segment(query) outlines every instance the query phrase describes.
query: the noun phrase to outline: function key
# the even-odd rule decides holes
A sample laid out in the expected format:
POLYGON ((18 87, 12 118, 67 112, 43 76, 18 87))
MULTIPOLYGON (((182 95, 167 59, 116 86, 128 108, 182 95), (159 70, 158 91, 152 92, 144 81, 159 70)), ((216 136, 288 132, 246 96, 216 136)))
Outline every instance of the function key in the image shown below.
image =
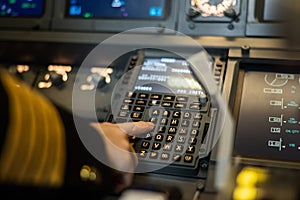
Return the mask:
POLYGON ((199 103, 191 103, 189 108, 195 110, 201 110, 201 104, 199 103))
POLYGON ((162 102, 161 106, 162 105, 164 107, 173 107, 173 103, 171 102, 162 102))
POLYGON ((136 97, 136 93, 134 92, 127 92, 126 95, 126 97, 131 98, 135 98, 136 97))
POLYGON ((182 96, 177 96, 176 99, 176 101, 183 102, 187 102, 188 101, 188 97, 182 96))
POLYGON ((140 112, 135 112, 131 113, 131 118, 134 119, 141 119, 142 117, 142 113, 140 112))
POLYGON ((145 108, 146 107, 140 106, 134 106, 133 111, 143 112, 145 108))
POLYGON ((129 113, 125 111, 120 111, 118 115, 120 117, 127 117, 129 113))
POLYGON ((123 105, 122 105, 120 109, 124 111, 130 111, 131 110, 131 106, 127 104, 123 105))
POLYGON ((186 108, 186 104, 184 103, 175 103, 174 108, 179 108, 177 109, 186 108))
POLYGON ((139 93, 138 96, 138 98, 143 99, 148 99, 149 95, 150 94, 144 93, 139 93))
POLYGON ((144 105, 145 106, 147 102, 147 100, 139 99, 137 99, 135 103, 137 105, 144 105))
POLYGON ((125 99, 124 98, 123 103, 128 104, 133 104, 134 100, 132 99, 125 99))
POLYGON ((151 94, 150 99, 155 100, 160 100, 162 96, 163 95, 155 94, 151 94))
POLYGON ((160 101, 158 100, 150 100, 148 104, 150 106, 158 106, 160 103, 160 101))
POLYGON ((164 95, 163 100, 166 101, 174 101, 175 100, 175 96, 171 95, 164 95))

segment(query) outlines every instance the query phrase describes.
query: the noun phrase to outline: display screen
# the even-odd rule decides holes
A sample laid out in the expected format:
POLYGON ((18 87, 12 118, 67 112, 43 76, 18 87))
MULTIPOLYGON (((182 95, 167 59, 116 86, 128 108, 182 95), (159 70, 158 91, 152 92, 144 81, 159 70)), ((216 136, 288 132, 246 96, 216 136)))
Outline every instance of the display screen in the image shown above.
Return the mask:
POLYGON ((186 60, 182 59, 172 58, 147 58, 146 56, 140 70, 135 84, 135 90, 151 92, 166 93, 172 93, 178 95, 199 95, 204 92, 203 87, 197 82, 193 76, 191 71, 189 68, 189 64, 186 60))
POLYGON ((44 0, 0 0, 0 16, 3 17, 41 17, 44 13, 44 0))
POLYGON ((114 19, 128 18, 131 19, 162 19, 166 17, 166 8, 167 10, 166 2, 167 0, 68 0, 66 8, 67 17, 84 18, 91 18, 114 19))
POLYGON ((241 94, 241 100, 238 118, 234 150, 234 154, 239 156, 244 157, 282 161, 300 161, 300 98, 299 94, 300 86, 300 74, 283 71, 274 71, 270 72, 245 70, 244 79, 241 94))

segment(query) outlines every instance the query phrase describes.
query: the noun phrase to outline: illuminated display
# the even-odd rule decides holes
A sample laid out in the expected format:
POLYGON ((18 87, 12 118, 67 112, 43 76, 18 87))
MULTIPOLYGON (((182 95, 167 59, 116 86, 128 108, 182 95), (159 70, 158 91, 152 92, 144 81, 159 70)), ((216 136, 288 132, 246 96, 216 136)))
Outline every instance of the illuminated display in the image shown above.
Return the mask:
POLYGON ((100 0, 102 1, 96 0, 69 0, 66 7, 66 12, 68 17, 83 18, 95 18, 118 19, 122 18, 137 19, 162 19, 166 17, 166 0, 100 0))
POLYGON ((278 72, 246 71, 243 84, 243 89, 241 95, 241 101, 238 119, 237 131, 234 151, 236 155, 262 159, 285 161, 300 161, 300 142, 299 138, 300 134, 300 113, 299 115, 300 105, 299 91, 300 85, 300 75, 294 73, 278 72))
POLYGON ((212 0, 191 0, 191 7, 200 12, 203 17, 213 16, 217 16, 220 17, 224 16, 225 11, 226 11, 233 6, 235 6, 237 2, 235 1, 237 0, 224 0, 220 1, 212 0))
POLYGON ((153 92, 166 93, 171 92, 175 94, 190 95, 199 95, 204 92, 202 87, 193 77, 192 72, 188 68, 189 64, 186 60, 173 58, 145 58, 144 62, 139 73, 134 89, 137 90, 153 92))
POLYGON ((44 0, 0 0, 0 16, 3 17, 40 17, 43 15, 44 9, 44 0))

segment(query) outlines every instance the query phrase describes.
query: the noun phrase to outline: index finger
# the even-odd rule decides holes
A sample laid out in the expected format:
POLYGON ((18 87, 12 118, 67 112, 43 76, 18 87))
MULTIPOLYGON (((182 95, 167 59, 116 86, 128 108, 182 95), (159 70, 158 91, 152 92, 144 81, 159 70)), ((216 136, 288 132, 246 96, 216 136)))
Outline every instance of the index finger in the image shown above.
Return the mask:
POLYGON ((132 136, 134 135, 138 135, 146 133, 150 131, 154 128, 154 124, 152 122, 148 122, 140 121, 138 122, 126 122, 118 124, 119 127, 122 131, 128 135, 132 136))

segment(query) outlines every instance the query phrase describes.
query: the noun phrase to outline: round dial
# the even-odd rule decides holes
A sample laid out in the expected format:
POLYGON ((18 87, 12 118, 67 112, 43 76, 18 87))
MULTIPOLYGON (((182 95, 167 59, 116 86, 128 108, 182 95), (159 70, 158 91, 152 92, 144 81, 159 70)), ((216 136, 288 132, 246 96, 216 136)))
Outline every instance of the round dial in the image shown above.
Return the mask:
POLYGON ((228 10, 231 7, 236 5, 236 1, 238 0, 191 0, 191 6, 198 10, 204 18, 205 17, 212 16, 216 16, 220 17, 224 16, 224 12, 228 10))

